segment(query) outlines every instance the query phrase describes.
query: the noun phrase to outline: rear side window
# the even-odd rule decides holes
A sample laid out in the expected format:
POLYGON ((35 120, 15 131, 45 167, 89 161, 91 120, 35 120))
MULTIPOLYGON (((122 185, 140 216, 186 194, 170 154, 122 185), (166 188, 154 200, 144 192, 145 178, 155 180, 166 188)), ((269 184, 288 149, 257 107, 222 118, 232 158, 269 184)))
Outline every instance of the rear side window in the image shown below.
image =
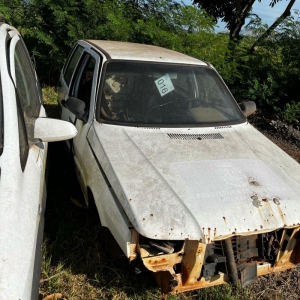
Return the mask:
POLYGON ((72 76, 80 58, 83 52, 83 47, 79 46, 78 46, 73 53, 73 54, 69 62, 64 74, 64 78, 67 85, 69 86, 72 76))

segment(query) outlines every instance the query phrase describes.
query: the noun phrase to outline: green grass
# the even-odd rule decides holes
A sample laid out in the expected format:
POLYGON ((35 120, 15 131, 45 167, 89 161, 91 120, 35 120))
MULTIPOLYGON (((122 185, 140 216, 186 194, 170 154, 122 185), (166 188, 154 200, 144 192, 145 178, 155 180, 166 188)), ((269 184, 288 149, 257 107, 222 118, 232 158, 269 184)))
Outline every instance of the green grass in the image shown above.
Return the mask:
POLYGON ((58 95, 57 91, 55 87, 51 87, 47 86, 49 87, 44 87, 42 90, 43 94, 43 98, 44 106, 49 117, 54 118, 59 118, 59 111, 57 103, 58 95))
MULTIPOLYGON (((47 206, 45 216, 45 225, 42 272, 40 286, 40 299, 44 299, 48 295, 62 293, 62 299, 75 300, 103 299, 124 300, 144 300, 161 299, 161 292, 151 273, 145 269, 138 276, 134 271, 137 262, 129 264, 126 258, 117 259, 110 256, 106 241, 101 230, 97 211, 77 206, 70 199, 75 199, 84 205, 83 198, 76 180, 72 162, 65 150, 62 143, 50 143, 49 148, 49 174, 47 206)), ((269 292, 254 293, 251 289, 243 289, 239 287, 235 290, 229 285, 220 286, 203 289, 168 297, 172 300, 184 300, 188 299, 207 300, 213 299, 228 300, 261 299, 276 299, 277 296, 269 298, 269 292)), ((57 98, 57 93, 54 88, 47 87, 43 89, 45 107, 50 117, 58 117, 57 98)))

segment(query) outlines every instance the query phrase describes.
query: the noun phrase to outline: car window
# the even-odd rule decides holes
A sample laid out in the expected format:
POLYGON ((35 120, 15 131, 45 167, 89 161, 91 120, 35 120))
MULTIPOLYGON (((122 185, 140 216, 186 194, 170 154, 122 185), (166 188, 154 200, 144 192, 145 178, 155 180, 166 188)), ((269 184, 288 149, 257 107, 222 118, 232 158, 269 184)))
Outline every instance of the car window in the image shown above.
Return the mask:
POLYGON ((72 76, 80 58, 83 52, 83 47, 79 46, 78 46, 73 53, 73 54, 64 73, 64 78, 67 85, 69 86, 72 76))
POLYGON ((2 154, 4 145, 4 123, 3 108, 3 104, 2 89, 1 76, 0 79, 0 155, 2 154))
POLYGON ((21 108, 21 104, 19 99, 18 98, 17 105, 17 111, 19 135, 19 146, 20 156, 21 168, 23 172, 24 170, 26 165, 29 149, 28 139, 25 121, 23 113, 21 108))
POLYGON ((34 124, 36 119, 39 115, 41 104, 39 96, 36 78, 28 53, 21 39, 19 40, 15 46, 14 57, 15 63, 16 93, 17 99, 18 119, 19 137, 20 157, 22 170, 24 170, 26 165, 28 155, 29 147, 28 141, 32 141, 34 138, 34 124))
POLYGON ((85 111, 88 112, 91 99, 92 87, 93 79, 95 75, 95 73, 96 59, 92 56, 90 54, 86 53, 83 57, 81 61, 78 65, 77 69, 75 73, 74 79, 71 85, 70 94, 75 97, 81 100, 85 103, 85 111))
POLYGON ((245 119, 241 111, 225 85, 218 75, 213 69, 201 66, 166 64, 159 63, 110 61, 106 63, 104 75, 102 77, 102 93, 99 93, 101 106, 99 119, 116 122, 126 123, 164 125, 187 125, 214 126, 234 124, 244 122, 245 119))
POLYGON ((30 140, 34 139, 33 138, 34 132, 34 124, 35 120, 39 115, 41 104, 39 98, 36 78, 30 61, 29 56, 23 45, 21 40, 16 43, 14 55, 15 61, 16 87, 21 106, 24 116, 25 121, 28 135, 30 140))

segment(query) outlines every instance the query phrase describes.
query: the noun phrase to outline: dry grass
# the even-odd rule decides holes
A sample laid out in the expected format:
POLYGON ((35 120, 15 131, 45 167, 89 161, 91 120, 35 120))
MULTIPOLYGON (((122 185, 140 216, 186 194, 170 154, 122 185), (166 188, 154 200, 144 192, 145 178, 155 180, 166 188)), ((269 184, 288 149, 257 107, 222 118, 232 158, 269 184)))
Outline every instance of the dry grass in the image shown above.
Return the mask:
MULTIPOLYGON (((100 299, 125 300, 144 300, 161 299, 161 294, 159 288, 153 278, 151 273, 140 266, 142 273, 138 275, 134 273, 135 263, 129 264, 126 258, 115 259, 110 256, 100 225, 97 211, 84 208, 84 203, 75 176, 72 163, 63 147, 63 143, 54 143, 49 146, 49 177, 47 207, 45 217, 45 227, 42 274, 40 285, 40 299, 55 299, 55 292, 57 299, 79 300, 100 299), (76 204, 71 198, 76 199, 82 206, 76 204), (53 297, 46 298, 49 294, 53 297)), ((299 288, 300 274, 299 269, 261 278, 246 290, 239 287, 235 290, 229 285, 219 286, 168 297, 168 299, 179 300, 193 299, 202 300, 218 299, 222 300, 267 299, 299 299, 300 292, 299 288)), ((56 102, 57 94, 53 88, 43 88, 46 111, 50 117, 58 117, 58 110, 56 102)))

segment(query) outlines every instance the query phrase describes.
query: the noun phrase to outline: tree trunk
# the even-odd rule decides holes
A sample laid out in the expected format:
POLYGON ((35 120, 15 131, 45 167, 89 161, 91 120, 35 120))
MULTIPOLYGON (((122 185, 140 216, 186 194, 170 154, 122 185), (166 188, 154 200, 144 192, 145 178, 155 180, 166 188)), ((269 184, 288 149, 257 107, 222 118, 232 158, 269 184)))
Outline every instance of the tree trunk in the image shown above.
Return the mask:
POLYGON ((248 0, 242 8, 242 1, 240 0, 235 0, 236 4, 236 12, 234 16, 233 23, 231 26, 230 33, 230 38, 228 46, 230 53, 231 58, 233 59, 235 55, 235 51, 236 47, 239 42, 240 38, 240 32, 242 28, 245 23, 245 19, 247 18, 249 12, 252 8, 253 4, 256 0, 248 0))
POLYGON ((249 52, 250 52, 250 54, 254 53, 258 48, 259 45, 266 39, 271 35, 275 28, 283 22, 291 13, 291 9, 294 4, 296 0, 290 0, 290 1, 287 7, 281 16, 266 30, 264 34, 260 36, 257 40, 252 46, 249 52))

